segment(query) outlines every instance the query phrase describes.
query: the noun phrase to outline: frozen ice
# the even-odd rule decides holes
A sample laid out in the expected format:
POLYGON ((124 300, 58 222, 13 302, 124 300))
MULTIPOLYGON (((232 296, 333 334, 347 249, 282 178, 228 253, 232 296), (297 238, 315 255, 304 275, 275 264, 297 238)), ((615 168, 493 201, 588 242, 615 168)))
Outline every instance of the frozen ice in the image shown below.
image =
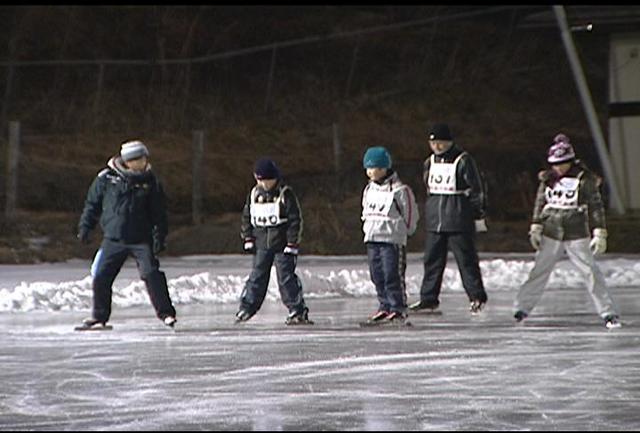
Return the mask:
MULTIPOLYGON (((447 263, 441 299, 442 316, 410 315, 413 328, 363 329, 356 324, 377 307, 364 256, 330 257, 301 256, 297 265, 314 326, 285 327, 286 309, 279 300, 273 277, 264 307, 247 324, 233 324, 238 298, 250 268, 249 256, 197 256, 160 259, 179 316, 175 331, 167 328, 156 318, 134 264, 129 261, 114 284, 113 331, 76 332, 72 330, 91 310, 89 263, 81 260, 57 264, 0 266, 0 430, 636 430, 640 429, 639 297, 640 255, 604 256, 598 259, 613 298, 620 308, 623 328, 608 331, 594 309, 581 277, 567 260, 558 264, 539 305, 522 324, 512 319, 512 299, 533 263, 531 254, 481 254, 481 268, 490 301, 479 315, 471 315, 454 261, 447 263)), ((408 298, 417 299, 422 273, 421 255, 409 254, 407 274, 408 298)))

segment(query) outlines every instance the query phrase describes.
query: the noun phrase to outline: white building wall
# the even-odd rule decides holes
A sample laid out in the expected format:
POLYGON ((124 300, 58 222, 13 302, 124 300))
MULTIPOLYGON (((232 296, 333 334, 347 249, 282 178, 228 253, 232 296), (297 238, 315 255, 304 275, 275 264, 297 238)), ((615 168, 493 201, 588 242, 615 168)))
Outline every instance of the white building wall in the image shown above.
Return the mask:
POLYGON ((609 119, 609 140, 611 160, 625 208, 630 209, 640 209, 640 32, 631 34, 612 34, 610 39, 609 64, 609 101, 611 109, 609 119), (624 109, 614 111, 613 106, 624 109))

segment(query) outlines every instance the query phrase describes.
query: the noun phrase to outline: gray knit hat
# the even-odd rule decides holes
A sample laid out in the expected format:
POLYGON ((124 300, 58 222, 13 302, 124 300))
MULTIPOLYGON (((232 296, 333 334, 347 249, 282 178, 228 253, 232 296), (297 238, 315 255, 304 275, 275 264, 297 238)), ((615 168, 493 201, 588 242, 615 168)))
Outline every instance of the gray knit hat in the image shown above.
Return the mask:
POLYGON ((120 154, 123 160, 126 161, 137 159, 143 156, 150 156, 147 147, 141 141, 137 140, 132 140, 134 141, 129 141, 122 144, 120 154))

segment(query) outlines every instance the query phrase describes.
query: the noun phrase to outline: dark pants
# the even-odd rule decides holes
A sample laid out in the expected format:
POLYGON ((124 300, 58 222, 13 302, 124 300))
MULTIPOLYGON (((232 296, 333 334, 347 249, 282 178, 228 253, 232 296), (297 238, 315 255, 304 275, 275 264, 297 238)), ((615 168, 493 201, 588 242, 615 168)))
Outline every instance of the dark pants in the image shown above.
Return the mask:
POLYGON ((444 270, 446 265, 448 246, 453 253, 458 266, 464 288, 470 301, 478 300, 482 302, 487 302, 487 296, 483 285, 478 256, 473 232, 427 232, 424 259, 424 275, 420 292, 421 301, 435 304, 439 304, 439 299, 444 270))
POLYGON ((278 286, 282 302, 288 308, 289 312, 294 312, 301 313, 307 308, 304 301, 302 291, 302 285, 298 277, 295 272, 297 261, 297 256, 266 249, 258 249, 253 258, 253 268, 241 295, 240 308, 255 313, 260 309, 267 293, 270 276, 271 268, 274 263, 276 268, 278 286))
POLYGON ((390 243, 374 242, 367 242, 366 244, 370 275, 371 279, 375 286, 380 311, 397 312, 404 313, 406 309, 406 298, 404 284, 404 271, 403 267, 406 267, 406 259, 402 259, 402 246, 390 243))
POLYGON ((399 250, 399 264, 400 280, 402 289, 403 297, 403 301, 404 305, 407 305, 406 279, 407 258, 406 253, 406 246, 398 246, 399 250))
POLYGON ((98 320, 107 322, 110 317, 112 298, 112 284, 128 257, 131 256, 135 259, 141 279, 145 282, 150 299, 158 318, 163 319, 168 316, 177 316, 170 298, 165 274, 159 270, 159 263, 148 244, 127 244, 110 240, 104 239, 94 259, 91 271, 93 278, 93 317, 98 320))

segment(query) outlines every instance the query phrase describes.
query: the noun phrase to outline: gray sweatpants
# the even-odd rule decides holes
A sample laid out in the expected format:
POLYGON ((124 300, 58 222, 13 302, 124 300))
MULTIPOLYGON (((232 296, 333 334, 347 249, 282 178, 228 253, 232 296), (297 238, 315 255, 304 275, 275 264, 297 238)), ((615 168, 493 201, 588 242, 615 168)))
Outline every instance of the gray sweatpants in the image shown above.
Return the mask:
POLYGON ((595 261, 592 253, 589 248, 589 238, 567 241, 561 241, 543 236, 540 247, 535 257, 535 263, 529 274, 528 278, 521 287, 514 303, 514 308, 529 314, 540 299, 555 265, 561 258, 565 251, 571 261, 585 278, 588 292, 594 302, 597 313, 603 318, 610 314, 617 315, 616 308, 612 300, 606 285, 603 274, 595 261))

